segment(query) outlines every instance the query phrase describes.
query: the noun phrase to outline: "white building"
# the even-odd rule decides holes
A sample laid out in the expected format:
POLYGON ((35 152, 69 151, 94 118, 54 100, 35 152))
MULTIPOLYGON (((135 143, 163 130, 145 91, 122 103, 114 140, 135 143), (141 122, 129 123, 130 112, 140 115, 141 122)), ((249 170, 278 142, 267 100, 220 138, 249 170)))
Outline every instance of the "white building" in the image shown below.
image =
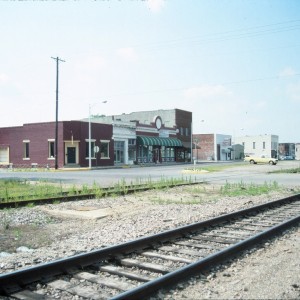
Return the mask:
POLYGON ((256 156, 265 155, 269 157, 273 157, 276 158, 278 154, 278 143, 279 137, 276 135, 270 135, 266 134, 264 135, 249 136, 235 137, 234 143, 236 144, 240 144, 244 146, 244 152, 245 156, 248 155, 254 155, 256 156))
POLYGON ((112 139, 114 140, 114 164, 127 164, 132 165, 136 159, 136 125, 131 122, 127 122, 115 121, 112 123, 113 127, 113 135, 112 139))
POLYGON ((296 143, 295 146, 295 158, 296 160, 300 160, 300 143, 296 143))

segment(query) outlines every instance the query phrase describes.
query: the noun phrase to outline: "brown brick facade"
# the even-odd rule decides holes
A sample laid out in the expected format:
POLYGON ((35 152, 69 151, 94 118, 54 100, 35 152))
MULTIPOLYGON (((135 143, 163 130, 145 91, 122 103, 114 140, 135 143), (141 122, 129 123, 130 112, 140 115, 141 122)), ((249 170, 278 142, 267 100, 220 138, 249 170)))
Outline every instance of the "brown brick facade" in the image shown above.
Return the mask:
POLYGON ((211 158, 214 154, 214 134, 194 134, 193 137, 194 147, 197 149, 193 149, 193 157, 198 160, 206 160, 211 158))
MULTIPOLYGON (((36 164, 41 167, 54 167, 55 163, 55 157, 49 157, 49 142, 55 141, 55 122, 27 124, 19 127, 0 128, 0 147, 2 144, 2 149, 9 148, 9 163, 15 166, 32 166, 32 164, 36 164), (29 143, 28 152, 28 158, 25 157, 25 144, 29 143)), ((86 156, 86 144, 88 140, 88 122, 76 121, 62 121, 58 123, 58 153, 57 157, 58 167, 64 167, 66 164, 66 143, 72 146, 76 147, 76 162, 82 167, 88 166, 88 160, 86 156)), ((103 160, 99 158, 98 165, 106 166, 113 165, 114 150, 112 136, 112 125, 107 124, 91 123, 92 140, 95 140, 95 145, 100 146, 101 139, 109 142, 109 157, 103 160)), ((92 159, 92 165, 95 165, 95 159, 92 159)))

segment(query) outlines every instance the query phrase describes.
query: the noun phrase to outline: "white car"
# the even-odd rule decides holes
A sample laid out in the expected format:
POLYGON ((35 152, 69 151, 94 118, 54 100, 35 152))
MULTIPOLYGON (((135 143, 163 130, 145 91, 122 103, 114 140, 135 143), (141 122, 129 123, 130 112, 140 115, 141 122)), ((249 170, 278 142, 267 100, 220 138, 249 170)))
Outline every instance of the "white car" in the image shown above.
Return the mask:
POLYGON ((276 165, 278 163, 278 159, 277 158, 273 158, 265 156, 266 155, 263 155, 259 156, 249 156, 245 157, 244 161, 249 162, 252 164, 263 163, 267 163, 272 165, 276 165))

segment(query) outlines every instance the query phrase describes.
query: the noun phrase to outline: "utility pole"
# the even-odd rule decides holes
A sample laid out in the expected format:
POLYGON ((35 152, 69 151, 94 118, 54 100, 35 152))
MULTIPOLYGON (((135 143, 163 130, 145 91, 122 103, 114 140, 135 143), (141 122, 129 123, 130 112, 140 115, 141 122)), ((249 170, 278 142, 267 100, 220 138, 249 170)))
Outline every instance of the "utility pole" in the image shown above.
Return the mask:
POLYGON ((56 60, 56 118, 55 135, 55 169, 58 169, 58 89, 59 67, 59 62, 66 62, 58 57, 51 57, 52 59, 56 60))

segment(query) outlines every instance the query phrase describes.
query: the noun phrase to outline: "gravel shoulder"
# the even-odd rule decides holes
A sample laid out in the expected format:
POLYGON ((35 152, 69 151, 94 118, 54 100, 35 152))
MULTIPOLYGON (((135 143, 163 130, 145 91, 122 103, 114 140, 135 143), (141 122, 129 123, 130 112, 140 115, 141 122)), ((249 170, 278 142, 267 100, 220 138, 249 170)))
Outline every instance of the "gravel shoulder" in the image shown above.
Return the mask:
MULTIPOLYGON (((178 187, 170 189, 149 191, 130 195, 80 201, 0 211, 0 273, 9 272, 44 262, 131 240, 136 238, 216 216, 281 198, 292 194, 294 190, 286 189, 258 196, 222 197, 218 193, 220 186, 199 184, 191 187, 178 187), (62 218, 49 214, 49 210, 82 210, 89 209, 104 209, 110 212, 105 218, 94 220, 72 218, 62 218)), ((300 282, 299 278, 300 262, 299 256, 300 244, 300 230, 296 228, 264 245, 255 251, 250 251, 241 257, 219 268, 214 270, 212 274, 202 274, 197 278, 191 279, 181 285, 179 289, 160 294, 156 298, 167 299, 300 299, 300 282)))

